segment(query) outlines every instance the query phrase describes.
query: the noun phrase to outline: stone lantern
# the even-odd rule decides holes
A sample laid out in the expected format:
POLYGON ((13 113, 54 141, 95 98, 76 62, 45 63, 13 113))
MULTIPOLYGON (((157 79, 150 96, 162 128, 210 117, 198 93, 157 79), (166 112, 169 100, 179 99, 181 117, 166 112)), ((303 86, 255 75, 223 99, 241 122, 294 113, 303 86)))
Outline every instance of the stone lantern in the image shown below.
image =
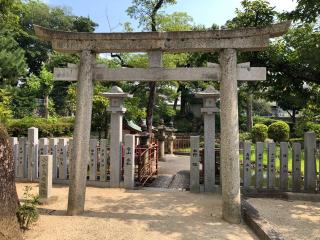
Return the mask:
POLYGON ((161 161, 165 161, 164 154, 165 156, 165 140, 167 136, 166 133, 166 127, 164 125, 164 120, 162 119, 161 118, 160 123, 157 129, 158 131, 156 136, 159 143, 159 160, 161 161))
POLYGON ((173 127, 173 122, 172 120, 169 124, 169 127, 166 127, 167 136, 168 146, 168 152, 169 154, 173 154, 174 150, 174 143, 173 145, 175 138, 176 140, 176 136, 173 134, 178 130, 173 127))
POLYGON ((204 177, 204 188, 205 192, 212 192, 216 190, 215 185, 215 114, 220 111, 216 106, 216 102, 220 95, 219 91, 217 91, 214 87, 210 86, 203 92, 196 93, 196 98, 203 98, 203 108, 200 108, 204 118, 204 138, 205 142, 204 161, 205 168, 204 177))
POLYGON ((106 110, 111 113, 110 136, 110 177, 111 175, 110 184, 111 187, 120 187, 121 173, 121 159, 122 145, 121 147, 123 134, 122 132, 123 128, 122 123, 123 125, 123 115, 127 109, 124 106, 124 102, 125 98, 130 98, 133 96, 124 92, 121 88, 117 86, 113 86, 110 92, 100 94, 109 99, 110 103, 109 108, 106 110))

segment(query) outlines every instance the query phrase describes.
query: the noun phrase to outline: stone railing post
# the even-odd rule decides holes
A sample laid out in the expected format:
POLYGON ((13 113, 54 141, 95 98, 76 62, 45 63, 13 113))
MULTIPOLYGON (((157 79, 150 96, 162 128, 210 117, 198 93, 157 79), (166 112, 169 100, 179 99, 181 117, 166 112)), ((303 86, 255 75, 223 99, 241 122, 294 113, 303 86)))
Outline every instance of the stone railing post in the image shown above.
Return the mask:
POLYGON ((203 99, 203 108, 200 109, 203 114, 204 120, 204 136, 205 142, 204 159, 205 163, 204 182, 204 192, 213 192, 216 190, 215 185, 215 116, 217 112, 220 112, 216 106, 216 101, 220 94, 220 93, 211 86, 209 86, 205 91, 197 93, 196 97, 203 99))
POLYGON ((41 200, 45 200, 50 198, 52 194, 52 166, 53 164, 52 159, 52 155, 40 155, 40 167, 39 186, 39 196, 41 200))
POLYGON ((306 132, 304 135, 304 155, 305 159, 304 164, 305 164, 304 169, 304 189, 307 191, 315 191, 316 187, 316 140, 316 136, 315 132, 306 132))
POLYGON ((164 123, 163 119, 161 119, 160 123, 157 129, 158 129, 158 132, 156 136, 159 144, 159 161, 165 161, 165 143, 166 135, 164 123))
POLYGON ((128 97, 132 97, 133 96, 123 92, 121 88, 114 86, 109 93, 103 93, 102 95, 110 100, 110 105, 107 111, 111 112, 110 143, 110 187, 120 187, 121 176, 122 150, 122 137, 123 133, 122 129, 123 125, 123 115, 126 110, 124 107, 124 99, 128 97))
POLYGON ((222 49, 220 53, 221 81, 220 85, 221 101, 221 166, 222 186, 222 198, 223 202, 222 213, 223 219, 231 223, 240 223, 241 221, 240 183, 239 149, 239 130, 238 105, 237 82, 237 51, 234 49, 222 49))
POLYGON ((126 134, 124 139, 125 145, 124 144, 125 147, 124 152, 125 150, 124 167, 124 187, 127 189, 133 189, 135 185, 134 179, 135 165, 135 136, 130 134, 126 134))
POLYGON ((38 178, 38 141, 39 143, 38 134, 38 128, 32 127, 28 129, 28 141, 29 145, 28 154, 28 172, 27 176, 28 180, 32 181, 37 178, 38 178))
POLYGON ((200 155, 199 151, 200 151, 199 147, 200 137, 198 136, 191 136, 190 139, 190 146, 191 150, 190 155, 190 191, 195 193, 200 191, 199 165, 200 161, 200 155))
POLYGON ((95 62, 95 54, 88 50, 83 50, 80 55, 80 63, 78 77, 76 111, 76 116, 73 140, 73 157, 71 162, 68 204, 67 215, 80 215, 84 210, 85 196, 86 188, 87 166, 89 158, 89 145, 91 126, 92 105, 93 93, 93 69, 95 62))

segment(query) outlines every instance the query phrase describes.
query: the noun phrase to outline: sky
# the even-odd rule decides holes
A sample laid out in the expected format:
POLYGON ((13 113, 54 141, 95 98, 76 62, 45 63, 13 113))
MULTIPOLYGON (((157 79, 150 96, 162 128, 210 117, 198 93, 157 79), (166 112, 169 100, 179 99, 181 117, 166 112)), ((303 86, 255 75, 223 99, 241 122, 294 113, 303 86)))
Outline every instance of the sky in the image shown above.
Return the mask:
MULTIPOLYGON (((138 31, 138 25, 136 21, 127 17, 126 10, 131 4, 132 0, 56 0, 43 0, 52 6, 64 6, 69 7, 74 15, 89 17, 94 21, 100 25, 96 30, 96 32, 120 32, 124 30, 121 24, 128 21, 132 23, 135 31, 138 31)), ((222 26, 227 20, 232 19, 235 15, 235 9, 240 7, 241 0, 177 0, 177 4, 173 6, 170 6, 165 9, 165 13, 171 13, 176 11, 187 12, 193 19, 196 24, 202 24, 209 27, 214 23, 222 26)), ((269 0, 270 4, 276 7, 277 11, 291 10, 295 8, 296 4, 295 0, 269 0)))

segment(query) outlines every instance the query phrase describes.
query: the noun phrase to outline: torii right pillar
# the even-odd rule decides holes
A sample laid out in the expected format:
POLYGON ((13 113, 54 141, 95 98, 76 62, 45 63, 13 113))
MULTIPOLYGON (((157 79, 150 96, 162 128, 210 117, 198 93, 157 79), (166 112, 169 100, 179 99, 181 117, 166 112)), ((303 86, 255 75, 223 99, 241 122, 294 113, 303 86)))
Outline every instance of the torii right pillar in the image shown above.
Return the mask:
POLYGON ((220 85, 221 115, 221 140, 221 154, 222 198, 223 203, 222 214, 224 220, 233 223, 241 223, 241 211, 240 188, 240 177, 239 154, 239 128, 237 82, 237 53, 236 49, 223 49, 220 53, 221 79, 220 85))

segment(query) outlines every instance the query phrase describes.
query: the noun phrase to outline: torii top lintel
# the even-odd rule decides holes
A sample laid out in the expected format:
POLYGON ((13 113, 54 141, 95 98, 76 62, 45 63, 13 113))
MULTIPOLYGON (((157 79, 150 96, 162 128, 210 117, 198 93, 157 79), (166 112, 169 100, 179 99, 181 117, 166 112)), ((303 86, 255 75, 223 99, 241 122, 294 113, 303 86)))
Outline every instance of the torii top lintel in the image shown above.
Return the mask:
POLYGON ((209 52, 216 51, 220 49, 232 48, 242 51, 259 51, 267 47, 269 43, 269 38, 277 37, 286 33, 290 26, 290 21, 280 23, 260 28, 249 28, 230 30, 191 31, 155 32, 112 33, 97 33, 69 32, 57 31, 35 25, 34 28, 37 36, 41 39, 51 41, 54 50, 62 52, 67 52, 71 53, 80 52, 84 50, 90 50, 96 53, 111 52, 146 52, 158 50, 165 52, 209 52))

